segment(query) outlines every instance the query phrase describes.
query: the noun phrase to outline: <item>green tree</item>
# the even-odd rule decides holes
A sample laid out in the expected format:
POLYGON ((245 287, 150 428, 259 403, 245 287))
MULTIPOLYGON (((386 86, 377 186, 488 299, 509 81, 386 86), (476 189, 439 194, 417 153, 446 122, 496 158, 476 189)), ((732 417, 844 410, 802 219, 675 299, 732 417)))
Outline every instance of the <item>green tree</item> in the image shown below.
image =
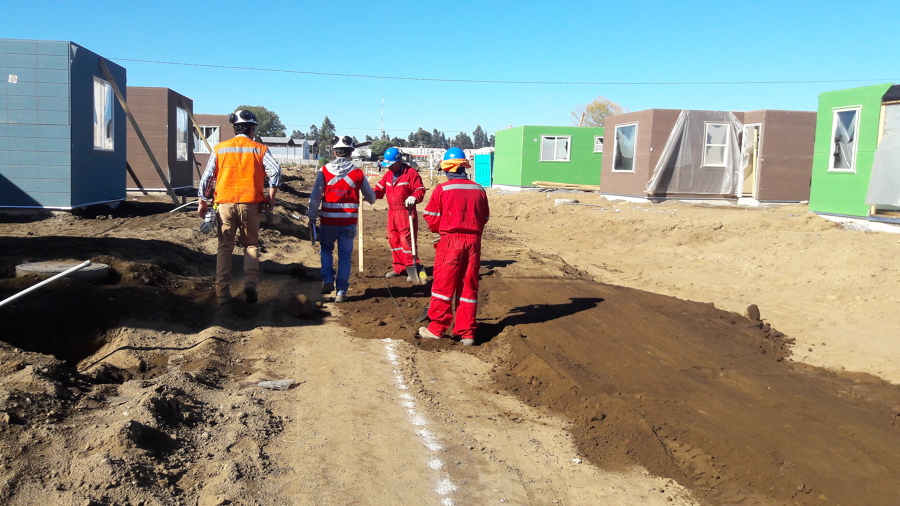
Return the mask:
POLYGON ((291 138, 295 138, 304 139, 306 138, 306 133, 296 129, 291 133, 291 138))
POLYGON ((489 142, 488 146, 491 147, 495 147, 495 137, 492 133, 489 137, 489 142))
POLYGON ((457 147, 464 149, 473 149, 474 146, 472 140, 467 133, 463 132, 459 132, 456 136, 452 144, 457 147))
POLYGON ((333 158, 333 139, 335 135, 335 126, 326 114, 321 126, 318 130, 317 143, 318 141, 320 157, 329 159, 329 160, 333 158))
POLYGON ((482 129, 482 128, 479 124, 473 133, 472 138, 473 145, 475 149, 481 148, 487 145, 488 141, 486 133, 482 129))
POLYGON ((257 135, 262 136, 268 136, 281 137, 285 136, 285 127, 281 122, 279 116, 275 113, 262 106, 239 105, 235 110, 250 110, 256 117, 258 122, 257 131, 257 135))
POLYGON ((601 96, 599 96, 587 104, 581 104, 577 105, 575 110, 571 112, 571 119, 572 125, 579 126, 592 127, 603 126, 606 118, 610 116, 629 112, 628 109, 615 102, 609 100, 601 96))
POLYGON ((432 147, 446 149, 448 145, 446 138, 443 132, 438 131, 437 129, 433 129, 432 134, 432 147))
POLYGON ((391 147, 391 143, 389 139, 378 139, 373 142, 370 146, 372 150, 372 160, 377 160, 383 157, 385 151, 390 147, 391 147))
POLYGON ((415 133, 411 133, 409 137, 410 146, 419 147, 431 147, 433 144, 433 138, 432 133, 429 132, 420 127, 415 133))

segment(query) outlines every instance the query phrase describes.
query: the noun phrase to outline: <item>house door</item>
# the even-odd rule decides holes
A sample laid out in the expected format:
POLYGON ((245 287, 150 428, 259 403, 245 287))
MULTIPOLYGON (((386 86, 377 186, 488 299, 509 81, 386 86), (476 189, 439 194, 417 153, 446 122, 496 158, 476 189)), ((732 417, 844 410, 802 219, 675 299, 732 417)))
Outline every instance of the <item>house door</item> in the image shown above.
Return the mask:
POLYGON ((743 169, 743 174, 744 178, 742 196, 747 197, 755 198, 757 189, 759 161, 759 137, 761 126, 760 124, 750 124, 744 126, 742 148, 742 159, 746 160, 746 164, 743 169))

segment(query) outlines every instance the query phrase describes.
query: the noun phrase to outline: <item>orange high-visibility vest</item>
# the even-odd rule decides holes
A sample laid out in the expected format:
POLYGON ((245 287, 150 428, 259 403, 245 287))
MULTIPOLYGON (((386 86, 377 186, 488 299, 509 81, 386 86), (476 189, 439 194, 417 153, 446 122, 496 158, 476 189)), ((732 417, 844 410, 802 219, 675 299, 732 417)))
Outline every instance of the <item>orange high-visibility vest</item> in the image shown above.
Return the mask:
POLYGON ((262 161, 268 149, 265 145, 256 142, 244 136, 237 136, 231 139, 217 144, 214 150, 216 158, 216 182, 214 199, 216 203, 260 203, 265 201, 264 190, 265 169, 262 161))
POLYGON ((338 177, 328 171, 326 167, 322 167, 325 184, 320 216, 322 225, 344 226, 357 224, 360 201, 360 192, 366 175, 359 168, 355 168, 343 177, 338 177))

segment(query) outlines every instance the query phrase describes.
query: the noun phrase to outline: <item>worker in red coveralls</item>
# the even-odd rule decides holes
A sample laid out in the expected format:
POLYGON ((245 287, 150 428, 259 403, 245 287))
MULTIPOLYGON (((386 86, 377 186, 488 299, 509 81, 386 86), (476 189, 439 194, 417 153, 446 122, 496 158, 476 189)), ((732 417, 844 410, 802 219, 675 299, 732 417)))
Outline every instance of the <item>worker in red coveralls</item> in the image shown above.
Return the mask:
MULTIPOLYGON (((393 268, 384 275, 388 279, 405 274, 406 268, 414 264, 411 242, 413 234, 417 234, 418 220, 415 206, 425 198, 425 188, 421 178, 416 169, 405 163, 398 148, 392 147, 386 150, 381 165, 389 169, 374 188, 377 199, 386 198, 389 208, 387 226, 387 235, 392 256, 393 268), (410 212, 412 216, 412 230, 410 230, 410 212)), ((407 276, 408 281, 413 281, 407 276)))
POLYGON ((440 165, 449 180, 436 186, 423 213, 430 230, 441 235, 436 245, 431 298, 428 311, 429 325, 419 329, 420 337, 439 339, 450 326, 455 302, 456 312, 453 334, 460 336, 462 345, 471 346, 475 340, 477 303, 482 232, 489 218, 489 206, 485 191, 479 184, 469 179, 464 169, 471 167, 462 149, 454 147, 447 150, 440 165))

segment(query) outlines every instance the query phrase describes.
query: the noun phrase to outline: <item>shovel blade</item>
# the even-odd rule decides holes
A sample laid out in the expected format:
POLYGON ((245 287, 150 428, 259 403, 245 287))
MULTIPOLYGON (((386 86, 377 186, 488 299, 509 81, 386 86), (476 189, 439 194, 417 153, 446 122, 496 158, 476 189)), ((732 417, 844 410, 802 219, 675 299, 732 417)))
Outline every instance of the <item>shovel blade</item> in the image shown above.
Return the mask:
POLYGON ((428 313, 430 305, 431 304, 426 304, 426 305, 418 317, 416 321, 416 322, 420 323, 422 322, 429 321, 428 313))
POLYGON ((407 272, 408 276, 412 281, 413 283, 421 285, 426 284, 427 280, 427 275, 423 266, 416 264, 407 267, 407 272))

